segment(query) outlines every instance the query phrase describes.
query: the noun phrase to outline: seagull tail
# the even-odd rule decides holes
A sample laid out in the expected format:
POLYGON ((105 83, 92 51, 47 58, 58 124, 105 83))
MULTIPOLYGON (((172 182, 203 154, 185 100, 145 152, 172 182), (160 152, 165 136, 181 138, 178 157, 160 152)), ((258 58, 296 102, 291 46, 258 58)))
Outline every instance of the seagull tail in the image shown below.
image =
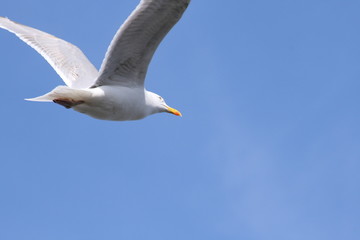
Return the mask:
POLYGON ((83 101, 87 98, 90 97, 90 93, 88 91, 84 90, 75 89, 65 86, 58 86, 50 92, 39 97, 24 99, 28 101, 45 102, 53 102, 54 100, 61 99, 70 99, 73 101, 83 101))

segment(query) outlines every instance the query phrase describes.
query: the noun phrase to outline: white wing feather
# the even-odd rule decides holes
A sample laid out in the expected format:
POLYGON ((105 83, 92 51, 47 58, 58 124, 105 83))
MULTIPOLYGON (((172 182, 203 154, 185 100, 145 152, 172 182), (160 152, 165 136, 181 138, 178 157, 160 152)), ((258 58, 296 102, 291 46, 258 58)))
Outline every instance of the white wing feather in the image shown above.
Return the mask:
POLYGON ((63 80, 69 87, 80 89, 83 88, 87 88, 94 84, 95 81, 98 76, 98 72, 96 69, 79 48, 63 40, 49 34, 33 28, 16 23, 6 18, 0 17, 0 27, 13 33, 43 56, 46 60, 54 69, 63 80))
POLYGON ((109 47, 101 67, 99 77, 96 82, 95 86, 108 85, 122 85, 130 87, 139 86, 143 86, 148 66, 155 51, 162 40, 165 36, 181 17, 191 0, 142 0, 118 31, 114 37, 109 47))

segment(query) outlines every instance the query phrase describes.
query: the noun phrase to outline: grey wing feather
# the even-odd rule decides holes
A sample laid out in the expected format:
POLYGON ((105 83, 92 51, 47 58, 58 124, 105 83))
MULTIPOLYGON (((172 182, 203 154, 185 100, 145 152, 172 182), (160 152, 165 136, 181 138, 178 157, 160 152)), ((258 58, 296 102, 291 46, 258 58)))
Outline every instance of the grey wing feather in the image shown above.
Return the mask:
POLYGON ((122 85, 130 87, 135 86, 143 86, 148 66, 154 53, 161 41, 170 30, 179 20, 189 4, 190 0, 142 0, 118 31, 114 37, 109 47, 101 67, 99 77, 94 86, 109 85, 122 85))
POLYGON ((82 52, 79 48, 65 41, 47 33, 41 31, 12 21, 6 18, 0 17, 0 27, 13 33, 43 56, 54 69, 67 85, 73 88, 87 88, 93 85, 98 76, 98 72, 96 69, 82 52))

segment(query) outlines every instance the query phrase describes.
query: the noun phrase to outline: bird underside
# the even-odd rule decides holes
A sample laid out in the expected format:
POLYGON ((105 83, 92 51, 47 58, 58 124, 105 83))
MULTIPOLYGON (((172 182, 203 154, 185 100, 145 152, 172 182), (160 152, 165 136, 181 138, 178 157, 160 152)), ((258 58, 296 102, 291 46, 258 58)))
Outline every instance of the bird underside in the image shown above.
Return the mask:
POLYGON ((60 99, 54 99, 53 102, 60 105, 65 107, 65 108, 69 109, 80 104, 84 103, 84 101, 76 101, 72 99, 68 99, 62 98, 60 99))

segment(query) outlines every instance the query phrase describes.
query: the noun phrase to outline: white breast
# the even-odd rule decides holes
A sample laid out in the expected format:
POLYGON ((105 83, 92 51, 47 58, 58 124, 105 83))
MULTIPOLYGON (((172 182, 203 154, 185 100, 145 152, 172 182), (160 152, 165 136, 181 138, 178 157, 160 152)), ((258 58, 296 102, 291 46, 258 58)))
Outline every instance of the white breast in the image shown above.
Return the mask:
POLYGON ((146 105, 145 96, 145 92, 144 88, 131 88, 119 86, 100 86, 89 90, 92 94, 91 98, 87 99, 84 104, 73 107, 73 109, 77 111, 98 119, 118 121, 135 120, 141 119, 151 114, 151 109, 146 105))

